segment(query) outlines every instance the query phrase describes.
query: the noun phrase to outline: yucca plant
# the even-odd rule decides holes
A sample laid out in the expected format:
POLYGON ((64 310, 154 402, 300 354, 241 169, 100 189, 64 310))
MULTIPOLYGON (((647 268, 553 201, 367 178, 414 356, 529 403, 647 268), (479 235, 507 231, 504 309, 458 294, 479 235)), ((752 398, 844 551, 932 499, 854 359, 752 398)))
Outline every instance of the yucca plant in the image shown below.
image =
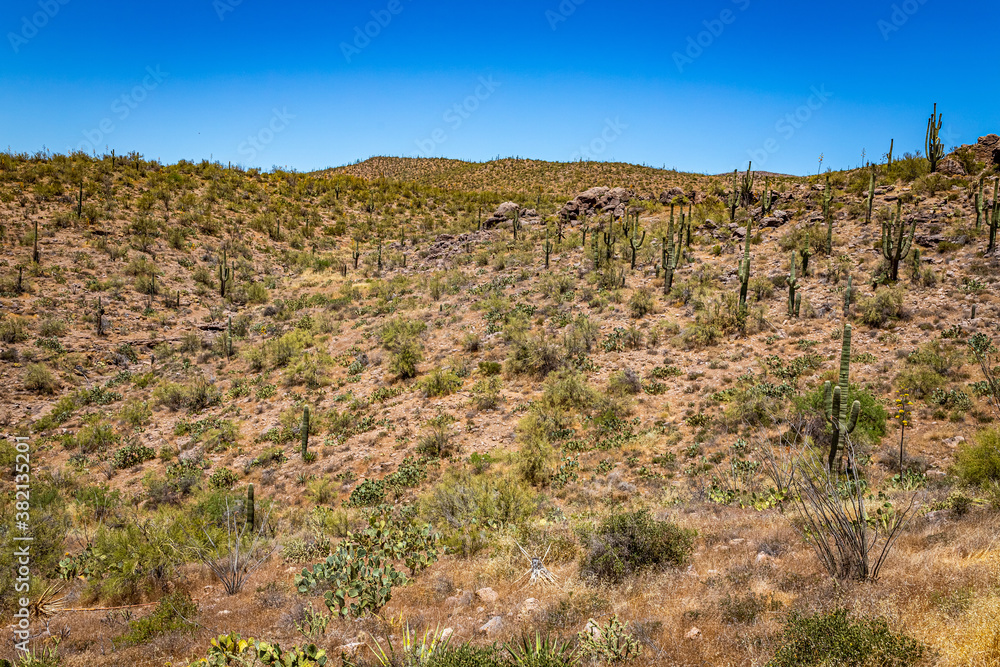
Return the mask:
POLYGON ((563 667, 576 664, 577 658, 569 642, 565 642, 558 638, 554 638, 548 635, 543 636, 536 631, 533 638, 525 633, 520 639, 512 643, 504 643, 504 649, 510 657, 512 664, 518 667, 563 667))
POLYGON ((368 646, 380 666, 385 667, 417 667, 428 664, 434 656, 447 650, 451 639, 451 633, 445 636, 444 629, 439 626, 432 631, 426 630, 420 640, 411 630, 407 622, 403 628, 403 641, 398 653, 388 638, 386 640, 387 650, 371 635, 374 646, 368 646))

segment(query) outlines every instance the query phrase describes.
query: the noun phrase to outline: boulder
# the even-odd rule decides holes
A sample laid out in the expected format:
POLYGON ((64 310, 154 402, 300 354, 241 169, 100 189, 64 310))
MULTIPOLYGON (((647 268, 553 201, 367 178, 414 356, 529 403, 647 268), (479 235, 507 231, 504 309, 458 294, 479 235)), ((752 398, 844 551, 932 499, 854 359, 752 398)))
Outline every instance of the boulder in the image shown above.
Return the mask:
POLYGON ((494 616, 492 618, 479 628, 479 632, 489 637, 494 637, 502 631, 503 627, 503 618, 500 616, 494 616))
POLYGON ((686 197, 685 193, 680 187, 674 187, 669 190, 662 193, 659 198, 661 204, 668 205, 677 198, 682 197, 686 197))
POLYGON ((696 627, 691 627, 685 635, 685 639, 690 640, 695 640, 701 638, 701 633, 700 629, 696 627))
POLYGON ((476 590, 476 597, 485 604, 492 604, 496 603, 499 597, 495 590, 489 587, 476 590))
POLYGON ((946 158, 937 164, 937 171, 945 175, 958 176, 965 176, 967 173, 963 165, 953 158, 946 158))
POLYGON ((566 219, 575 220, 585 215, 590 216, 604 213, 613 212, 618 216, 624 215, 628 203, 638 197, 633 191, 622 188, 611 188, 600 186, 588 189, 564 205, 560 211, 560 216, 566 219))

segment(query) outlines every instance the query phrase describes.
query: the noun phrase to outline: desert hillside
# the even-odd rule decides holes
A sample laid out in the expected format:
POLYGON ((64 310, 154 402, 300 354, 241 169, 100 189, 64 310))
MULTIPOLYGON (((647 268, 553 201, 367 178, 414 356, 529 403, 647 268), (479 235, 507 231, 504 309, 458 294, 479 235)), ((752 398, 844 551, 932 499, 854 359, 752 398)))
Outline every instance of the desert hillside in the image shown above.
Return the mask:
MULTIPOLYGON (((979 666, 1000 664, 1000 387, 997 355, 1000 199, 988 140, 950 155, 933 174, 921 156, 821 176, 699 175, 624 164, 378 158, 317 173, 245 170, 208 162, 165 165, 139 157, 0 153, 0 424, 4 436, 0 536, 32 535, 32 629, 37 665, 297 664, 358 665, 774 665, 865 664, 979 666), (15 438, 30 449, 30 520, 22 527, 15 491, 22 481, 15 438), (870 657, 834 662, 816 645, 824 636, 870 657), (415 662, 405 637, 441 639, 449 646, 415 662), (255 657, 233 635, 262 642, 255 657)), ((0 605, 11 624, 19 607, 13 550, 0 550, 0 605)))

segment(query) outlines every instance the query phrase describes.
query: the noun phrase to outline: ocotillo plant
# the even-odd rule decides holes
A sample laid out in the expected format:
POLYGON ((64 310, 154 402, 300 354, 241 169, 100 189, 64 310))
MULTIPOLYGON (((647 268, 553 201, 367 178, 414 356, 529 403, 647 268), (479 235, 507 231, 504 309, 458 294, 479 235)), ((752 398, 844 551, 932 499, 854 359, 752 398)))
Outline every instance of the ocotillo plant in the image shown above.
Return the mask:
POLYGON ((850 306, 851 306, 853 295, 852 276, 848 275, 847 284, 844 295, 844 300, 843 315, 845 319, 849 317, 850 306))
POLYGON ((745 309, 746 305, 748 289, 748 284, 750 276, 750 245, 752 218, 748 218, 745 233, 745 241, 743 258, 738 268, 738 276, 741 282, 739 305, 741 311, 745 309))
POLYGON ((643 229, 641 238, 637 246, 634 235, 629 238, 629 243, 631 250, 631 268, 633 271, 636 267, 637 257, 637 251, 643 247, 646 235, 646 231, 643 229))
POLYGON ((40 255, 38 247, 38 223, 37 218, 34 222, 34 231, 33 252, 32 261, 36 264, 40 263, 40 255))
POLYGON ((103 335, 103 322, 105 311, 100 297, 98 297, 95 314, 96 318, 96 332, 98 336, 103 335))
POLYGON ((935 102, 932 113, 928 121, 927 130, 925 141, 925 153, 930 162, 930 172, 935 172, 939 161, 944 158, 944 147, 943 143, 939 138, 939 132, 942 127, 941 115, 937 113, 937 106, 935 102))
POLYGON ((831 473, 835 471, 837 455, 845 450, 848 435, 855 430, 860 412, 860 402, 855 400, 852 405, 849 416, 847 407, 849 400, 849 370, 851 350, 851 324, 845 324, 843 332, 839 382, 834 388, 828 380, 824 385, 824 392, 826 411, 826 417, 830 422, 833 428, 828 461, 828 467, 831 473))
POLYGON ((255 526, 255 508, 254 487, 252 483, 247 486, 246 514, 247 518, 247 524, 252 530, 255 526))
POLYGON ((798 285, 798 281, 796 277, 796 254, 793 250, 791 253, 791 261, 790 274, 787 280, 789 290, 788 303, 788 313, 789 317, 797 317, 797 305, 800 301, 797 293, 798 285))
POLYGON ((227 284, 232 278, 232 272, 227 265, 227 253, 225 249, 223 249, 222 258, 219 264, 218 274, 220 286, 220 297, 225 298, 226 294, 227 284))
POLYGON ((829 175, 827 173, 823 204, 823 212, 824 220, 828 227, 826 246, 826 251, 827 255, 832 255, 833 227, 833 221, 831 213, 831 189, 829 175))
POLYGON ((310 414, 308 406, 304 406, 301 428, 301 452, 303 459, 306 459, 308 454, 308 448, 310 424, 310 414))
POLYGON ((867 203, 865 224, 867 224, 871 222, 874 200, 876 180, 875 175, 875 166, 870 164, 870 172, 869 193, 867 203))
POLYGON ((882 232, 882 249, 883 255, 890 265, 890 280, 894 281, 898 280, 898 269, 901 260, 906 258, 910 250, 914 236, 916 224, 916 220, 913 221, 908 234, 905 233, 905 223, 902 218, 901 210, 902 204, 897 199, 897 211, 893 222, 883 223, 882 232))

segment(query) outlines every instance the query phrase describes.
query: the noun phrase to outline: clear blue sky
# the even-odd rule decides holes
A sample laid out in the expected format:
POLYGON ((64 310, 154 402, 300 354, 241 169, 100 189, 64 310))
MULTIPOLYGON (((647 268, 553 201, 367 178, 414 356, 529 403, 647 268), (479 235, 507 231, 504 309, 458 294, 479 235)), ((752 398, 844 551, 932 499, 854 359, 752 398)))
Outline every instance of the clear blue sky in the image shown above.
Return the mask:
POLYGON ((996 60, 989 46, 990 27, 1000 24, 998 3, 931 0, 804 3, 745 0, 676 3, 597 0, 481 1, 377 0, 325 2, 246 0, 6 0, 0 8, 0 118, 0 144, 16 151, 133 150, 166 161, 209 158, 260 167, 287 166, 304 171, 343 164, 374 155, 428 155, 480 160, 511 155, 561 161, 582 156, 713 173, 731 170, 756 155, 755 168, 792 173, 815 173, 821 152, 825 167, 847 168, 885 153, 892 137, 898 152, 922 149, 927 116, 936 101, 944 115, 944 140, 948 148, 1000 130, 996 60))

